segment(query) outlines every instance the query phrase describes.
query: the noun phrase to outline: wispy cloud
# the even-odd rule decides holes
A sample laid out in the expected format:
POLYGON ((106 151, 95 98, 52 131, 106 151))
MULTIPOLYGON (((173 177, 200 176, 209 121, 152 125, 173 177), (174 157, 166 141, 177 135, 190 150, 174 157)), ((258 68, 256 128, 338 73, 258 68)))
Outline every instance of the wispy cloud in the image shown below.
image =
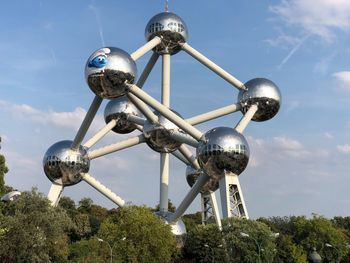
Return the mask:
POLYGON ((280 70, 291 58, 299 49, 302 45, 307 39, 310 35, 307 35, 305 36, 301 39, 300 40, 290 51, 287 55, 281 62, 278 66, 277 68, 280 70))
POLYGON ((345 144, 343 145, 339 145, 337 146, 337 150, 341 153, 346 154, 350 154, 350 146, 349 144, 345 144))
POLYGON ((89 7, 89 8, 93 13, 95 17, 98 29, 101 42, 101 43, 103 47, 106 46, 105 43, 104 37, 102 24, 101 23, 100 16, 98 10, 94 5, 90 4, 89 7))
POLYGON ((301 0, 283 0, 279 5, 270 6, 270 11, 276 14, 289 25, 299 27, 307 34, 316 35, 328 42, 330 42, 335 38, 335 34, 334 30, 350 30, 350 1, 344 0, 307 0, 309 1, 301 0))
POLYGON ((350 91, 350 71, 340 71, 342 72, 337 72, 332 74, 332 75, 335 79, 337 84, 337 88, 344 91, 350 91))

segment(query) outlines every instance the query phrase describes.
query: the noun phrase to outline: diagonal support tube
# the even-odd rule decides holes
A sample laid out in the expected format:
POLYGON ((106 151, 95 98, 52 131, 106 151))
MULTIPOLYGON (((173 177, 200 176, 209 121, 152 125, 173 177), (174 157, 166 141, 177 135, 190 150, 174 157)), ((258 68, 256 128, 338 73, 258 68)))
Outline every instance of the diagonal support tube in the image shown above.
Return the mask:
POLYGON ((72 151, 73 150, 77 150, 78 149, 86 134, 86 133, 90 126, 101 104, 103 99, 100 97, 96 95, 84 119, 75 137, 71 146, 72 151))
POLYGON ((52 206, 56 207, 58 204, 62 194, 64 187, 63 187, 61 179, 60 180, 59 178, 60 182, 54 183, 52 183, 47 197, 50 201, 52 206))
POLYGON ((232 113, 240 110, 241 109, 241 105, 238 103, 230 105, 229 105, 212 111, 186 119, 186 123, 187 122, 192 125, 196 125, 207 121, 221 117, 232 113))
POLYGON ((113 119, 108 123, 99 131, 90 139, 86 142, 83 146, 87 148, 90 148, 94 145, 105 136, 108 132, 114 128, 117 122, 117 120, 115 119, 113 119))
POLYGON ((108 188, 101 183, 89 174, 87 173, 83 173, 85 174, 81 174, 82 179, 94 188, 105 196, 120 207, 122 207, 125 205, 125 201, 120 197, 118 196, 108 188))
POLYGON ((174 113, 162 104, 142 90, 135 85, 130 85, 129 88, 129 92, 130 92, 158 111, 168 119, 186 132, 199 141, 203 135, 200 131, 189 124, 183 119, 174 113))
MULTIPOLYGON (((129 99, 143 114, 150 122, 154 124, 158 123, 158 118, 148 106, 141 100, 135 96, 129 93, 127 95, 129 99)), ((159 56, 158 54, 154 52, 151 57, 137 82, 137 86, 142 88, 154 66, 157 61, 159 56)))
POLYGON ((198 145, 198 141, 197 141, 190 136, 181 132, 175 131, 171 131, 173 132, 170 132, 169 136, 173 139, 179 142, 187 144, 193 147, 197 147, 198 145))
POLYGON ((234 77, 226 71, 210 60, 202 54, 186 43, 180 43, 182 49, 186 52, 205 66, 234 86, 239 89, 246 90, 246 88, 243 83, 234 77))
POLYGON ((246 128, 248 124, 254 116, 254 115, 257 111, 258 110, 258 106, 255 104, 253 104, 248 110, 245 114, 237 124, 235 128, 234 128, 237 132, 242 133, 243 133, 244 129, 246 128))
POLYGON ((191 189, 187 194, 175 212, 169 219, 169 223, 177 221, 184 213, 190 205, 201 190, 204 185, 209 181, 210 177, 206 174, 202 174, 198 179, 191 189))
POLYGON ((88 153, 88 158, 91 160, 108 154, 124 149, 137 145, 141 143, 145 142, 145 138, 143 134, 141 134, 141 135, 121 141, 117 143, 106 146, 102 148, 97 149, 88 153))
POLYGON ((177 150, 177 151, 172 152, 173 157, 174 156, 185 164, 188 165, 190 164, 186 158, 177 150))
POLYGON ((191 151, 184 145, 182 144, 179 148, 179 150, 181 153, 188 161, 192 166, 195 169, 199 170, 200 168, 198 161, 193 155, 191 151))
POLYGON ((155 47, 161 43, 161 38, 156 36, 157 37, 155 37, 144 45, 135 51, 131 54, 132 59, 135 61, 137 60, 155 47))

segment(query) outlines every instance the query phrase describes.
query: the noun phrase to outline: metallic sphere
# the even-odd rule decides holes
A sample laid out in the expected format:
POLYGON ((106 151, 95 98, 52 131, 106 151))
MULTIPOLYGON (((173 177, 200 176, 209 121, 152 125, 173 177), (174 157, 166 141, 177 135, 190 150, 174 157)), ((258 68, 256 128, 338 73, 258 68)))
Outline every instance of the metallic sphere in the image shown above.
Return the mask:
POLYGON ((94 93, 102 98, 111 99, 124 95, 126 90, 127 84, 133 84, 137 74, 136 64, 129 54, 121 49, 113 47, 105 47, 94 52, 89 58, 85 67, 85 78, 90 88, 94 93))
POLYGON ((264 78, 255 78, 245 83, 247 90, 242 90, 239 92, 238 99, 242 106, 242 112, 245 113, 249 109, 252 104, 257 104, 258 109, 254 116, 253 116, 252 120, 257 121, 264 121, 268 120, 272 118, 276 115, 279 110, 281 102, 281 95, 279 89, 276 84, 269 80, 264 78))
POLYGON ((173 55, 180 51, 181 49, 179 42, 186 42, 188 38, 188 34, 187 27, 184 21, 180 17, 173 13, 169 12, 163 12, 158 14, 151 18, 146 27, 145 31, 145 35, 147 42, 156 36, 163 38, 162 39, 162 43, 155 48, 155 52, 162 54, 167 53, 173 55))
POLYGON ((131 115, 142 117, 142 115, 135 105, 129 101, 128 97, 122 96, 108 102, 105 108, 104 114, 105 122, 107 123, 114 119, 117 121, 116 126, 112 130, 117 133, 122 134, 130 133, 136 129, 136 125, 132 122, 127 119, 128 116, 131 115))
POLYGON ((219 180, 223 177, 225 172, 231 172, 238 175, 245 170, 249 160, 249 147, 247 142, 243 135, 229 127, 217 127, 219 128, 214 128, 205 133, 196 150, 199 163, 204 172, 214 179, 219 180))
POLYGON ((56 143, 51 146, 44 155, 43 162, 44 171, 47 177, 53 182, 62 184, 64 186, 68 186, 76 184, 80 182, 81 178, 80 173, 87 173, 89 170, 89 166, 90 162, 86 155, 86 151, 81 145, 78 150, 71 150, 72 141, 68 140, 64 140, 56 143))
MULTIPOLYGON (((200 175, 204 174, 205 173, 201 170, 194 169, 192 166, 188 165, 186 169, 186 178, 187 182, 191 188, 194 185, 200 175)), ((215 192, 219 187, 219 181, 214 179, 215 178, 212 178, 202 187, 201 192, 202 194, 206 194, 210 192, 209 191, 215 192)))
MULTIPOLYGON (((172 232, 175 237, 177 241, 178 246, 183 247, 184 245, 185 238, 187 233, 185 225, 182 219, 178 219, 178 221, 171 223, 170 224, 172 232)), ((161 218, 168 224, 169 224, 169 218, 174 214, 171 212, 161 212, 159 211, 154 213, 161 218)))
MULTIPOLYGON (((169 137, 172 132, 181 132, 181 130, 173 123, 159 113, 158 111, 153 112, 159 117, 159 124, 153 124, 147 120, 144 125, 144 129, 143 132, 146 139, 146 142, 150 148, 157 152, 164 153, 170 153, 176 150, 180 147, 181 143, 169 137)), ((180 116, 179 114, 174 111, 173 112, 180 116)))
POLYGON ((2 196, 1 199, 2 202, 8 202, 16 200, 20 197, 21 193, 22 192, 16 191, 12 191, 2 196))

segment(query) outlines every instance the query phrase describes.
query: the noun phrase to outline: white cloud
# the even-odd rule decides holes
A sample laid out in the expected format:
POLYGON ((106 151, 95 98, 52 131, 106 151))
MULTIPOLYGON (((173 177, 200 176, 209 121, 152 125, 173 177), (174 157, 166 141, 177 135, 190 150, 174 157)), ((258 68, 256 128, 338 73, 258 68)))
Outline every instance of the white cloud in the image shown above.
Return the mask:
POLYGON ((344 154, 350 154, 350 146, 349 144, 346 144, 342 145, 338 145, 337 148, 338 151, 344 154))
POLYGON ((316 35, 327 41, 332 41, 335 36, 334 29, 346 30, 350 30, 350 1, 346 0, 283 0, 280 4, 274 6, 270 6, 270 10, 282 18, 288 25, 297 26, 303 29, 306 34, 316 35))
POLYGON ((338 85, 337 88, 338 88, 345 91, 350 91, 350 71, 340 71, 342 72, 337 72, 332 75, 335 79, 338 85))

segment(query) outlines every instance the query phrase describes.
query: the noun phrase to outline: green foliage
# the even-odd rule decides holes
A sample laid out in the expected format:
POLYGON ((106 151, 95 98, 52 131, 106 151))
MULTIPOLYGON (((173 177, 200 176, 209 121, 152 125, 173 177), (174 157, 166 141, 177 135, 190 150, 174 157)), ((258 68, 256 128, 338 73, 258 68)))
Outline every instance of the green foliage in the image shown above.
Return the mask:
POLYGON ((231 218, 223 221, 223 237, 226 243, 228 253, 232 262, 238 262, 247 263, 252 262, 272 262, 276 253, 275 238, 273 237, 273 233, 267 225, 257 221, 231 218))
POLYGON ((280 234, 276 241, 276 251, 277 253, 274 260, 274 263, 278 263, 282 262, 287 263, 306 263, 307 261, 307 255, 306 253, 301 246, 296 245, 293 241, 292 237, 288 235, 284 235, 280 234))
POLYGON ((182 218, 187 230, 187 232, 191 232, 196 226, 202 224, 202 217, 201 212, 198 212, 194 214, 188 214, 183 216, 182 218))
POLYGON ((64 211, 60 208, 53 208, 47 199, 37 192, 34 188, 31 192, 23 192, 18 200, 5 204, 4 211, 4 216, 0 223, 0 229, 4 230, 0 236, 0 261, 5 259, 17 262, 66 262, 68 254, 68 242, 66 234, 72 226, 72 222, 64 211))
MULTIPOLYGON (((172 203, 170 199, 168 199, 168 211, 171 212, 175 212, 176 208, 173 203, 172 203)), ((159 211, 160 207, 160 204, 159 204, 156 206, 154 211, 159 211)))
MULTIPOLYGON (((173 256, 176 252, 176 242, 171 232, 170 226, 165 224, 161 219, 154 215, 151 209, 144 207, 131 206, 117 209, 111 217, 103 222, 98 233, 98 237, 109 243, 114 249, 115 258, 122 261, 114 261, 117 262, 122 262, 126 261, 143 263, 141 262, 171 262, 173 256)), ((101 243, 101 245, 106 246, 106 244, 101 243)))
POLYGON ((6 161, 4 156, 0 154, 0 196, 1 196, 6 193, 8 189, 6 189, 5 180, 4 181, 5 174, 9 171, 7 166, 6 165, 6 161))
POLYGON ((228 256, 226 252, 226 246, 222 235, 220 231, 217 226, 213 224, 207 225, 198 225, 188 232, 188 233, 185 245, 185 257, 191 259, 195 259, 196 262, 228 262, 228 256))
POLYGON ((91 263, 108 262, 107 257, 108 259, 109 253, 104 253, 103 255, 99 247, 100 247, 96 238, 92 238, 88 240, 81 240, 74 243, 70 246, 69 251, 69 262, 78 263, 91 263), (101 255, 102 254, 102 256, 98 256, 101 255))

